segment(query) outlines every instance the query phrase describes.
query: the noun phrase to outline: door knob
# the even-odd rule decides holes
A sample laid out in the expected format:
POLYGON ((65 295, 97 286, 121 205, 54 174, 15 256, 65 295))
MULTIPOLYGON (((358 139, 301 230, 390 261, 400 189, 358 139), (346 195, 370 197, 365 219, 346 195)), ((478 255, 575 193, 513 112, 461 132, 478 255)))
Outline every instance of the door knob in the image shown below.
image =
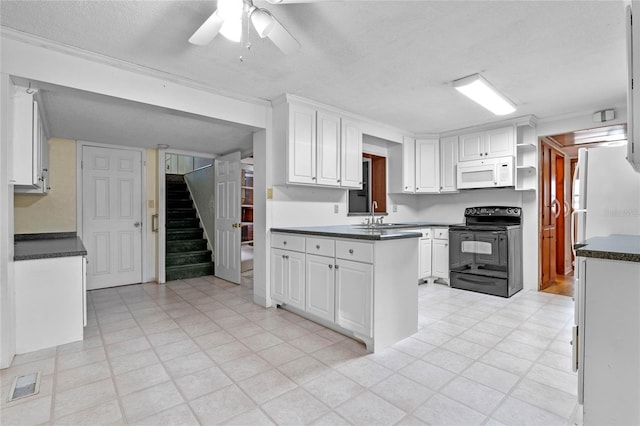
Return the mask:
POLYGON ((135 222, 134 224, 134 228, 135 226, 136 228, 141 226, 142 223, 140 222, 135 222))

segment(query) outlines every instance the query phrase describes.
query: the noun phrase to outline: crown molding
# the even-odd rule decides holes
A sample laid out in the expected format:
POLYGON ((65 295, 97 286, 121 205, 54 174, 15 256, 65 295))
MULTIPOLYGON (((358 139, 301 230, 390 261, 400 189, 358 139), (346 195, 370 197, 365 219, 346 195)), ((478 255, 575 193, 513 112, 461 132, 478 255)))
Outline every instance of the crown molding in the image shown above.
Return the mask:
POLYGON ((187 78, 183 76, 152 68, 143 66, 79 48, 4 26, 0 26, 0 39, 5 38, 65 54, 93 62, 117 68, 123 70, 171 82, 183 86, 236 100, 267 107, 271 107, 271 101, 262 98, 246 96, 235 93, 214 88, 203 82, 187 78))

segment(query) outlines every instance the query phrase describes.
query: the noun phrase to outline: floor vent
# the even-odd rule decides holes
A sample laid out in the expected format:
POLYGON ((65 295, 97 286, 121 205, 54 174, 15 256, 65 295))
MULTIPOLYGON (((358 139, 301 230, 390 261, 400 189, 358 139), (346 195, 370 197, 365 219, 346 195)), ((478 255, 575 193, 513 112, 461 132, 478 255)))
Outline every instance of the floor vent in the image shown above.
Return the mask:
POLYGON ((38 394, 40 386, 41 372, 37 372, 15 377, 9 395, 8 402, 38 394))

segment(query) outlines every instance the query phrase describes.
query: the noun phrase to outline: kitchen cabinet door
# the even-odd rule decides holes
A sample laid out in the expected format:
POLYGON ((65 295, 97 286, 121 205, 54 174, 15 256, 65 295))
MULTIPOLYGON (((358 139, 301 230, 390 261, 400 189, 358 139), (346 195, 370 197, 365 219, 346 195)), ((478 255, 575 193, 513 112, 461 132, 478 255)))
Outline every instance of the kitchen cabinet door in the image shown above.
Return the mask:
POLYGON ((341 146, 340 141, 341 136, 340 119, 338 115, 320 110, 317 113, 317 148, 316 183, 320 185, 335 186, 340 186, 340 174, 341 170, 340 161, 340 150, 341 146))
POLYGON ((430 139, 426 140, 415 140, 415 191, 417 193, 439 193, 440 189, 440 168, 439 141, 436 139, 430 139))
POLYGON ((507 156, 512 156, 514 153, 514 129, 512 126, 486 131, 484 137, 484 148, 485 158, 491 158, 507 156))
POLYGON ((432 275, 436 277, 448 280, 449 278, 449 253, 448 240, 434 239, 433 242, 433 264, 432 266, 433 270, 432 275))
POLYGON ((432 276, 432 238, 421 238, 419 241, 419 279, 424 279, 432 276))
POLYGON ((358 262, 342 260, 336 260, 336 307, 335 318, 338 325, 346 329, 367 337, 372 337, 372 301, 373 279, 373 265, 358 262))
POLYGON ((335 275, 334 268, 335 258, 329 257, 307 254, 306 259, 306 311, 328 321, 334 322, 335 302, 335 275))
POLYGON ((362 132, 359 125, 355 122, 351 120, 342 118, 341 123, 341 163, 340 186, 347 188, 361 189, 363 184, 362 179, 362 145, 363 139, 362 132))
POLYGON ((475 132, 459 136, 459 161, 466 161, 484 158, 484 132, 475 132))
POLYGON ((317 143, 316 134, 316 110, 307 106, 294 104, 290 104, 289 109, 288 136, 288 183, 312 184, 316 183, 316 147, 317 143))
POLYGON ((286 266, 286 258, 287 250, 271 249, 271 297, 278 302, 285 303, 285 291, 287 284, 286 282, 288 274, 286 266))
POLYGON ((296 252, 286 252, 286 270, 287 280, 286 278, 285 303, 286 303, 299 309, 304 310, 305 306, 305 254, 296 252))
POLYGON ((458 139, 457 135, 452 137, 444 138, 440 140, 440 193, 458 192, 457 185, 457 181, 456 168, 458 160, 458 139))
POLYGON ((403 192, 408 193, 415 193, 415 163, 416 165, 415 156, 415 141, 413 138, 405 137, 403 138, 402 153, 403 158, 402 165, 402 184, 403 192))

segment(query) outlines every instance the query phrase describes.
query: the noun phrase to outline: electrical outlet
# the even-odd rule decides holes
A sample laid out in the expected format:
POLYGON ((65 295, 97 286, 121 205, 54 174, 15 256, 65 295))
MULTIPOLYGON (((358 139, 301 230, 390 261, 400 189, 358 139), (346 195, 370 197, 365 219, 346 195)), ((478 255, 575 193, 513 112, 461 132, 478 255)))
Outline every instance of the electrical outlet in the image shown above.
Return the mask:
POLYGON ((334 213, 337 213, 335 214, 339 213, 339 204, 335 204, 334 207, 334 213))
POLYGON ((397 212, 398 210, 398 208, 396 204, 394 204, 393 207, 393 212, 397 212))
POLYGON ((273 189, 271 188, 267 188, 267 199, 273 199, 273 189))

